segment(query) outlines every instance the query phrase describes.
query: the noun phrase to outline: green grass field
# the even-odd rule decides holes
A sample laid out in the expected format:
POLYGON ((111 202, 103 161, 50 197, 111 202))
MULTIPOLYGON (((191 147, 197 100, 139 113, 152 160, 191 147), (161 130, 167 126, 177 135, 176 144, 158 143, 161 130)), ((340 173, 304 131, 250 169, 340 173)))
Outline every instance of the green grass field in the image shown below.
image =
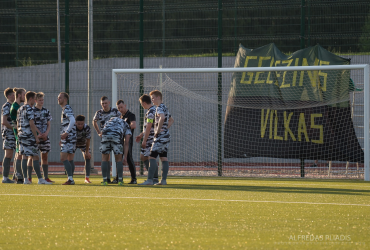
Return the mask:
POLYGON ((91 179, 94 184, 84 185, 82 176, 75 178, 76 186, 65 186, 59 185, 66 180, 64 176, 51 176, 57 184, 45 186, 34 184, 30 185, 0 184, 0 208, 1 214, 0 237, 0 249, 113 249, 299 249, 370 249, 370 183, 358 180, 266 179, 226 178, 196 178, 170 177, 167 186, 156 186, 118 185, 100 186, 101 179, 97 177, 91 179))

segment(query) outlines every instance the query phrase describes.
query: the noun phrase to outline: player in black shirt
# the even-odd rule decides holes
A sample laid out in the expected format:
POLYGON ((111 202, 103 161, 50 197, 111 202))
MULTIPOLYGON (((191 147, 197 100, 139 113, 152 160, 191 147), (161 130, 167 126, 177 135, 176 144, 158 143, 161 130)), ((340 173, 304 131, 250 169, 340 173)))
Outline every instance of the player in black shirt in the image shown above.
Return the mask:
MULTIPOLYGON (((134 114, 128 110, 126 105, 123 100, 118 100, 116 104, 117 108, 122 115, 121 114, 121 119, 122 119, 130 126, 132 136, 134 133, 134 129, 136 128, 136 118, 135 114, 134 114)), ((129 142, 129 148, 127 158, 127 164, 128 162, 129 169, 131 176, 131 181, 127 184, 137 184, 136 173, 136 169, 134 161, 132 156, 133 136, 132 137, 131 135, 129 142)), ((115 182, 117 182, 117 178, 116 176, 115 182)))

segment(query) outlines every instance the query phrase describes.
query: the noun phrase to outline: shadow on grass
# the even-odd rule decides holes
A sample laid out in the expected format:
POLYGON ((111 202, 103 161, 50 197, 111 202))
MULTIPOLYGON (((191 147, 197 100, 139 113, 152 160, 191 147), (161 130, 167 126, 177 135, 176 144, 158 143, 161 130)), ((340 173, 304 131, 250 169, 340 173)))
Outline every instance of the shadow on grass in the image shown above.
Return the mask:
MULTIPOLYGON (((164 186, 142 186, 145 187, 172 189, 197 190, 229 191, 259 192, 278 193, 295 193, 300 194, 304 193, 311 194, 321 194, 344 195, 355 195, 370 196, 370 189, 360 189, 360 186, 354 189, 352 188, 345 188, 346 185, 358 183, 368 184, 364 182, 357 180, 319 180, 307 179, 303 180, 297 179, 257 179, 235 178, 222 178, 212 177, 210 178, 187 178, 194 180, 198 179, 201 180, 224 180, 220 185, 208 184, 171 184, 164 186), (309 186, 308 182, 313 183, 332 183, 343 184, 341 188, 319 187, 311 187, 293 186, 296 184, 304 185, 306 182, 309 186), (246 185, 225 185, 224 181, 228 180, 232 181, 239 180, 237 181, 244 180, 246 185), (266 182, 266 185, 258 185, 260 181, 266 182), (281 182, 288 182, 285 186, 281 186, 281 182), (256 185, 248 185, 248 182, 254 183, 255 181, 256 185), (274 186, 274 182, 279 182, 279 186, 274 186)), ((172 178, 175 179, 188 179, 186 178, 172 178)))
POLYGON ((158 187, 152 187, 154 188, 177 189, 181 189, 192 190, 190 189, 199 190, 203 190, 226 191, 234 191, 257 192, 280 193, 296 193, 303 194, 301 193, 314 194, 322 194, 345 195, 361 195, 370 196, 370 190, 365 190, 338 188, 329 188, 297 187, 288 187, 266 186, 244 186, 234 185, 230 186, 226 185, 206 185, 184 184, 173 184, 175 185, 170 185, 158 187))

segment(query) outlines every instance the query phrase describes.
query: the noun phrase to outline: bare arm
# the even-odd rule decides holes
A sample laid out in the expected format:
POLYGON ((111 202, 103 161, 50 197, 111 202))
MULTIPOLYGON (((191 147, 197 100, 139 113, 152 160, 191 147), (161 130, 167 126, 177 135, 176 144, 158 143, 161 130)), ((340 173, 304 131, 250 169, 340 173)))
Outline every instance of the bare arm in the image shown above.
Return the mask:
POLYGON ((86 152, 85 150, 86 159, 91 159, 91 154, 89 153, 90 145, 90 139, 86 139, 86 152))
POLYGON ((165 119, 165 117, 163 113, 162 113, 158 115, 160 116, 158 125, 157 130, 156 132, 155 130, 155 136, 158 136, 162 129, 163 124, 165 119))
POLYGON ((47 129, 45 133, 45 134, 47 137, 50 131, 51 126, 50 125, 50 121, 48 121, 47 124, 47 129))
POLYGON ((136 121, 131 121, 130 126, 131 129, 135 129, 136 127, 136 121))
POLYGON ((31 130, 35 138, 37 143, 39 142, 39 138, 37 136, 37 129, 34 123, 34 120, 30 120, 29 122, 31 130))
POLYGON ((173 120, 172 115, 169 119, 168 124, 168 128, 167 126, 168 130, 172 125, 174 122, 174 118, 173 120))
POLYGON ((147 140, 149 136, 151 128, 152 128, 153 124, 154 123, 147 123, 146 130, 142 133, 144 138, 142 142, 141 147, 144 148, 146 147, 147 140))
POLYGON ((101 137, 101 132, 97 123, 98 122, 94 120, 93 123, 93 125, 98 135, 101 137))
POLYGON ((8 115, 3 115, 2 118, 2 125, 6 126, 7 128, 12 129, 13 128, 10 123, 9 123, 7 119, 8 117, 8 115))

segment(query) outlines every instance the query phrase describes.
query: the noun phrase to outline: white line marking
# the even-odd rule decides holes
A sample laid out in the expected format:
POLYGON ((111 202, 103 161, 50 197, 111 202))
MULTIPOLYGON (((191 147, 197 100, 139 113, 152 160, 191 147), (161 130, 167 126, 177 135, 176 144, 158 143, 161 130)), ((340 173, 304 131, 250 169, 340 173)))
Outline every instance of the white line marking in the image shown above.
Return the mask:
POLYGON ((361 206, 370 207, 370 204, 356 204, 334 203, 327 203, 309 202, 305 202, 283 201, 267 201, 245 200, 234 200, 212 199, 189 198, 168 198, 162 197, 164 198, 156 197, 132 197, 110 196, 83 196, 69 195, 71 196, 63 195, 45 195, 23 194, 0 194, 0 196, 21 196, 44 197, 55 197, 78 198, 108 198, 133 199, 137 199, 160 200, 183 200, 202 201, 206 201, 229 202, 235 202, 258 203, 269 203, 292 204, 296 204, 319 205, 326 205, 349 206, 361 206))

